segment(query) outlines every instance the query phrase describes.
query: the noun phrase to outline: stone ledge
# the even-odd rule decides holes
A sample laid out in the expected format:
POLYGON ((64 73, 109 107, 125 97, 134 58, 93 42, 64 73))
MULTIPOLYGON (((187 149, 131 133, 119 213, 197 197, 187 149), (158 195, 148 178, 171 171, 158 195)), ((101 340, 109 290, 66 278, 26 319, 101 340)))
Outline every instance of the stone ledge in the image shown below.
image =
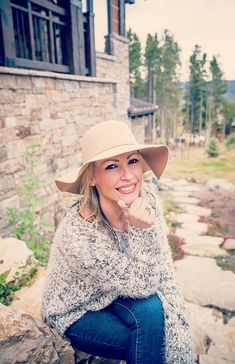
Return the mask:
POLYGON ((96 51, 98 52, 96 52, 96 57, 102 59, 110 61, 115 62, 117 61, 117 57, 116 56, 101 52, 96 51))
POLYGON ((76 75, 59 73, 46 71, 28 70, 29 69, 15 68, 5 67, 1 66, 0 69, 0 75, 2 74, 20 76, 26 76, 39 77, 50 78, 66 80, 79 81, 88 82, 99 83, 103 83, 118 84, 116 83, 118 82, 113 79, 100 78, 85 76, 76 75))

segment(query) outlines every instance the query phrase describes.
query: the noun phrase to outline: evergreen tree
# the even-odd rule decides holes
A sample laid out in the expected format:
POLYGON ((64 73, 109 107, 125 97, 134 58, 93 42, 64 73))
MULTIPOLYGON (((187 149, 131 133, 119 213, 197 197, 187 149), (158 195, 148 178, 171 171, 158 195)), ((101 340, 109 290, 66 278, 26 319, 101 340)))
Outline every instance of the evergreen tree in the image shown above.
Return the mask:
POLYGON ((188 86, 188 95, 187 100, 188 104, 187 106, 189 122, 191 131, 194 136, 197 131, 200 135, 204 126, 205 128, 206 108, 206 96, 207 92, 206 87, 206 70, 205 68, 207 60, 207 56, 206 53, 201 54, 201 49, 199 45, 195 45, 194 51, 190 58, 190 63, 189 67, 190 73, 190 78, 188 86))
POLYGON ((147 100, 150 102, 156 102, 155 91, 155 85, 156 77, 158 78, 160 74, 161 58, 161 50, 159 44, 158 36, 156 32, 154 36, 150 34, 147 35, 145 50, 144 56, 145 58, 146 75, 147 83, 147 100))
POLYGON ((144 96, 144 82, 141 75, 142 58, 141 49, 141 44, 139 38, 136 33, 132 32, 131 28, 127 32, 127 37, 129 40, 129 68, 130 74, 131 92, 131 96, 139 98, 143 98, 144 96))
POLYGON ((224 94, 225 94, 227 90, 226 83, 223 79, 223 73, 215 56, 214 55, 210 63, 211 82, 210 80, 209 84, 209 91, 211 98, 211 127, 216 134, 216 130, 217 131, 221 130, 222 126, 221 119, 224 119, 222 118, 223 110, 223 102, 224 94))
POLYGON ((159 69, 159 74, 156 78, 156 90, 157 100, 159 103, 161 114, 161 134, 165 136, 167 143, 170 136, 175 134, 176 125, 178 114, 180 98, 179 71, 181 65, 180 56, 181 51, 179 46, 177 42, 175 41, 174 36, 170 34, 169 30, 165 30, 163 36, 162 40, 161 53, 161 61, 159 69))

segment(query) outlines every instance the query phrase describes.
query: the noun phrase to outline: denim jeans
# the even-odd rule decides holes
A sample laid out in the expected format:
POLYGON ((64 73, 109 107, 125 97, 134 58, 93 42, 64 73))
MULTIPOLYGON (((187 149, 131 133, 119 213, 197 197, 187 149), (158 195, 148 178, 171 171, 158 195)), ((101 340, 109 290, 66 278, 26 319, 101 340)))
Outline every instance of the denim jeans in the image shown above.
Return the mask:
POLYGON ((107 307, 98 311, 89 311, 66 330, 65 334, 77 349, 87 353, 111 359, 121 359, 126 360, 127 364, 160 364, 164 363, 164 351, 163 347, 164 335, 164 314, 162 304, 157 295, 153 295, 147 298, 138 299, 119 297, 107 307))

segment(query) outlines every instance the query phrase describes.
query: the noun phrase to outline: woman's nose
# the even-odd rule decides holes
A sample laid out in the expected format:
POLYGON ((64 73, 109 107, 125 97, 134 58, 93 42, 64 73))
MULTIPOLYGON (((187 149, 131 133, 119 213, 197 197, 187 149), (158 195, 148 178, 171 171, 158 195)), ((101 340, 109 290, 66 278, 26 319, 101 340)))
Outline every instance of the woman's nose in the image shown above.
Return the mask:
POLYGON ((132 174, 131 170, 130 170, 129 166, 126 166, 122 168, 121 171, 121 179, 123 180, 127 180, 131 179, 133 175, 132 174))

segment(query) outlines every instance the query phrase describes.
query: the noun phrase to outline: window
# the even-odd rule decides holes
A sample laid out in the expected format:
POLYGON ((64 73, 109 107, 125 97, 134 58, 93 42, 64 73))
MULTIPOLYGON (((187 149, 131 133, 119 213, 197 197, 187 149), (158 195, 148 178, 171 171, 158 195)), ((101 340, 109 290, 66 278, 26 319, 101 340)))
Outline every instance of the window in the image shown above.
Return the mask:
POLYGON ((0 59, 1 63, 7 66, 30 68, 93 76, 95 73, 94 61, 95 53, 93 45, 94 32, 92 12, 88 11, 84 14, 82 12, 82 0, 0 0, 0 38, 2 29, 3 47, 3 60, 0 59))

